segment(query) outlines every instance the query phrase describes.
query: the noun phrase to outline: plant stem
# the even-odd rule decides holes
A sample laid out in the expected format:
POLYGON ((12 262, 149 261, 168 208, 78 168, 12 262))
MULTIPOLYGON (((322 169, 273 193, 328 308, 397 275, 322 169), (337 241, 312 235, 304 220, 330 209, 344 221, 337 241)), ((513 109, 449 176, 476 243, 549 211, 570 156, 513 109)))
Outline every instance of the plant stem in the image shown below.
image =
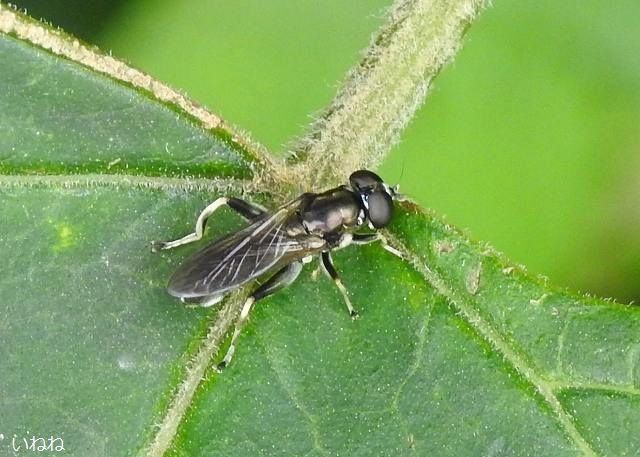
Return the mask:
POLYGON ((398 140, 400 134, 424 100, 433 79, 460 48, 464 32, 470 23, 488 2, 484 0, 397 0, 390 10, 387 21, 373 40, 360 63, 350 71, 345 82, 328 108, 311 125, 307 133, 292 146, 293 174, 296 182, 310 189, 342 183, 347 175, 356 169, 375 168, 398 140))

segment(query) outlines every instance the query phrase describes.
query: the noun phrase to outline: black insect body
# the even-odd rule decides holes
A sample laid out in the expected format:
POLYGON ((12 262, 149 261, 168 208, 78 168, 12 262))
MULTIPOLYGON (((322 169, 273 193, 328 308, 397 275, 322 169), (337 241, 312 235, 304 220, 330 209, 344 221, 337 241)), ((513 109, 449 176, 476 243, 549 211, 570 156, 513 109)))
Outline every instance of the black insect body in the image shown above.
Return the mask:
POLYGON ((241 215, 250 223, 246 228, 221 238, 195 254, 180 266, 169 281, 168 292, 186 303, 210 306, 220 301, 226 294, 251 281, 275 271, 272 276, 256 288, 244 304, 227 353, 221 364, 221 368, 229 363, 235 350, 235 342, 253 304, 294 281, 302 270, 302 264, 310 261, 318 253, 322 265, 342 294, 349 312, 354 319, 358 316, 332 262, 330 251, 352 244, 365 244, 381 240, 384 248, 399 256, 398 251, 388 245, 375 230, 388 225, 394 210, 393 200, 398 199, 397 188, 387 186, 377 174, 361 169, 351 174, 348 185, 340 186, 322 193, 306 193, 271 213, 261 207, 236 198, 221 197, 204 209, 197 219, 194 233, 173 241, 152 243, 152 251, 169 249, 201 239, 207 219, 221 206, 226 205, 241 215), (366 233, 357 233, 365 226, 374 231, 366 233))

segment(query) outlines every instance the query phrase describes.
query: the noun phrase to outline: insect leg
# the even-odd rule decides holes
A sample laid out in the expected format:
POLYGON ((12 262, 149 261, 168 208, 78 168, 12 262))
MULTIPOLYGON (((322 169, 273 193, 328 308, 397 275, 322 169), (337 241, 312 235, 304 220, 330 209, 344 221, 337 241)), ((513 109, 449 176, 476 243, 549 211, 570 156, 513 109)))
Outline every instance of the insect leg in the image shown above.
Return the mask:
POLYGON ((321 257, 321 263, 327 273, 333 280, 336 285, 343 296, 346 305, 349 313, 353 320, 358 318, 358 312, 354 308, 349 298, 348 293, 339 276, 335 268, 329 251, 326 252, 322 252, 321 257))
POLYGON ((201 212, 197 220, 194 232, 179 239, 165 242, 152 241, 152 252, 170 249, 199 240, 202 238, 207 220, 213 213, 223 205, 227 205, 246 219, 250 221, 258 218, 266 214, 266 210, 260 207, 236 198, 221 197, 210 204, 201 212))
POLYGON ((230 197, 227 202, 228 206, 239 214, 248 221, 253 221, 268 214, 268 211, 264 208, 260 206, 235 197, 230 197))
POLYGON ((257 288, 247 299, 244 304, 234 330, 229 347, 222 361, 218 366, 219 371, 223 369, 230 363, 235 351, 236 344, 236 340, 245 324, 252 307, 255 302, 270 295, 292 283, 298 276, 302 269, 302 263, 298 261, 290 264, 282 268, 264 283, 257 288))
POLYGON ((384 249, 398 257, 404 260, 404 255, 397 249, 389 245, 386 239, 379 233, 375 233, 373 234, 353 234, 352 239, 352 243, 357 245, 361 245, 368 244, 374 242, 379 241, 384 249))
POLYGON ((180 298, 180 301, 185 304, 186 307, 210 307, 220 302, 224 298, 224 294, 219 294, 217 295, 213 295, 200 297, 186 298, 184 297, 180 298))
POLYGON ((362 234, 357 234, 357 233, 352 235, 352 244, 362 245, 371 243, 382 240, 381 239, 378 233, 362 234))

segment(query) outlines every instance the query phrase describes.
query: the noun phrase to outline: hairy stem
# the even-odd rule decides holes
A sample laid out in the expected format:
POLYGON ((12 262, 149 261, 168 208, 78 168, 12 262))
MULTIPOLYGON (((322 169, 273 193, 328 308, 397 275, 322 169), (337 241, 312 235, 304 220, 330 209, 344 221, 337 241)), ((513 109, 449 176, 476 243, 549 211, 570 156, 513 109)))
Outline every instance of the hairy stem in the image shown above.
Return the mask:
POLYGON ((294 165, 292 170, 297 182, 313 188, 319 184, 326 186, 341 183, 351 171, 363 168, 375 168, 385 155, 398 140, 400 134, 424 100, 432 80, 459 49, 465 29, 488 2, 484 0, 397 0, 390 11, 386 23, 374 38, 361 61, 349 74, 338 94, 328 108, 310 127, 308 132, 293 145, 292 152, 294 165))

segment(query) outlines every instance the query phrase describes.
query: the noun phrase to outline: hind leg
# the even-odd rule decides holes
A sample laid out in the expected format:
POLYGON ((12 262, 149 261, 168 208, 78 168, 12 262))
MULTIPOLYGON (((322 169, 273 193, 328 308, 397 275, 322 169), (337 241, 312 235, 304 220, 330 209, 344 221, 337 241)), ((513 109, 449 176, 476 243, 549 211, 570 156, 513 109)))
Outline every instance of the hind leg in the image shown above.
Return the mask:
POLYGON ((186 307, 194 308, 195 307, 210 307, 220 302, 225 297, 224 293, 219 295, 215 295, 199 297, 187 298, 180 298, 180 301, 185 304, 186 307))
POLYGON ((163 242, 152 241, 152 252, 157 252, 161 250, 166 250, 200 240, 203 235, 205 226, 209 217, 222 206, 226 205, 238 213, 244 218, 249 221, 255 220, 267 214, 266 210, 259 206, 234 197, 221 197, 210 204, 202 211, 197 219, 194 232, 176 240, 163 242))

